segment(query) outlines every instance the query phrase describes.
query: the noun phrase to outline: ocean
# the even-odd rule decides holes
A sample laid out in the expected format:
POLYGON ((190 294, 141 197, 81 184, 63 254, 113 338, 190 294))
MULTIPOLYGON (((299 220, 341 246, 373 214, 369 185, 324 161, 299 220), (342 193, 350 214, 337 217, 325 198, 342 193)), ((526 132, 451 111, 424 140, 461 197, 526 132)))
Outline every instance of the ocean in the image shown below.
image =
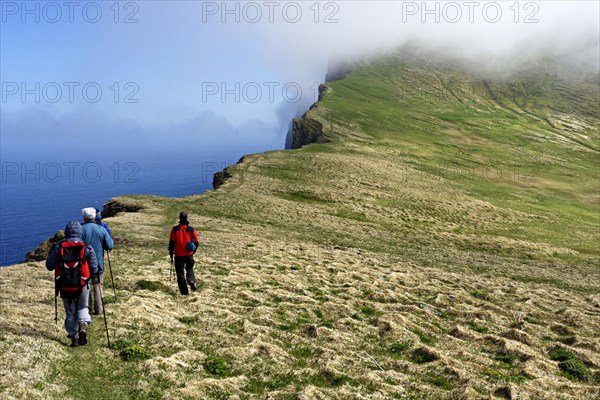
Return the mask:
POLYGON ((211 161, 186 157, 175 160, 170 157, 163 160, 157 159, 135 162, 125 162, 113 161, 104 163, 90 162, 40 162, 36 161, 24 162, 2 161, 2 173, 0 189, 0 266, 12 265, 24 261, 27 252, 32 250, 58 230, 63 229, 68 221, 75 220, 82 221, 81 210, 86 207, 94 207, 100 209, 111 198, 116 196, 142 194, 172 197, 182 197, 200 194, 212 188, 213 173, 238 161, 242 154, 231 154, 226 156, 217 157, 211 156, 211 161))

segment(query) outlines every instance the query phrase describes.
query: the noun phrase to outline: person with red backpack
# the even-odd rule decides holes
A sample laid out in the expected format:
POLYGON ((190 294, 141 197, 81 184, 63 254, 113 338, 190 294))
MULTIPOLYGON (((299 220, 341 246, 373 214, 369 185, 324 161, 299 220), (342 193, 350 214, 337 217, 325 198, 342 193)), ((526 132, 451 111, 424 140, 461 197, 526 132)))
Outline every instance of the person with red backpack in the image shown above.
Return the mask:
POLYGON ((84 242, 82 238, 82 225, 76 221, 69 221, 65 228, 65 239, 53 246, 46 261, 46 269, 55 272, 55 295, 62 298, 66 316, 65 321, 65 328, 69 337, 72 341, 71 346, 75 347, 87 344, 87 328, 91 321, 88 306, 90 280, 98 274, 98 264, 96 255, 92 247, 84 242))
POLYGON ((187 283, 191 290, 196 292, 195 277, 193 268, 194 266, 194 259, 193 257, 197 250, 199 242, 198 234, 194 228, 189 225, 188 214, 182 211, 179 216, 179 225, 173 227, 170 234, 169 252, 172 263, 175 255, 174 259, 178 285, 181 295, 189 295, 187 283))

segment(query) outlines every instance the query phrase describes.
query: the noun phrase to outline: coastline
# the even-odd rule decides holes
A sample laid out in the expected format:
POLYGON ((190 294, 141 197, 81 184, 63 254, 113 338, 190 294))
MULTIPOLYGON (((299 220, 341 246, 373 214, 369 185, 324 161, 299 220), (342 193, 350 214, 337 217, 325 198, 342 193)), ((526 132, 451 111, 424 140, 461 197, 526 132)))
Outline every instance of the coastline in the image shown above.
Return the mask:
MULTIPOLYGON (((352 65, 345 61, 334 63, 330 61, 324 83, 319 85, 319 94, 318 98, 301 117, 292 119, 291 136, 291 147, 276 151, 283 151, 294 150, 313 143, 324 143, 329 141, 324 131, 323 123, 309 114, 325 96, 329 89, 326 84, 344 79, 352 72, 352 65)), ((129 213, 138 211, 144 208, 143 206, 126 202, 122 199, 141 196, 162 197, 164 196, 138 195, 124 195, 111 198, 103 205, 103 218, 107 219, 123 212, 129 213)), ((43 241, 33 250, 26 253, 24 262, 3 266, 9 267, 31 262, 43 261, 44 256, 54 243, 61 238, 60 229, 52 236, 43 241)), ((235 167, 248 159, 249 153, 240 158, 237 163, 226 167, 221 171, 216 172, 213 176, 213 190, 218 190, 235 176, 235 167)), ((208 189, 203 192, 192 196, 202 196, 212 190, 208 189)))

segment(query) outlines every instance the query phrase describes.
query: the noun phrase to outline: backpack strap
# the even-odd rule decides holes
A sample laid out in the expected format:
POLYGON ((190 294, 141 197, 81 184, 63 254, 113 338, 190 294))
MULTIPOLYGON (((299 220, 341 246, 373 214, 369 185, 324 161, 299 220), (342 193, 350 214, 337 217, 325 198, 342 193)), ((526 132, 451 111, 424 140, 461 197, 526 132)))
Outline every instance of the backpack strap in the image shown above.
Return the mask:
POLYGON ((189 235, 189 241, 192 242, 193 242, 193 236, 194 228, 188 225, 186 230, 189 235))

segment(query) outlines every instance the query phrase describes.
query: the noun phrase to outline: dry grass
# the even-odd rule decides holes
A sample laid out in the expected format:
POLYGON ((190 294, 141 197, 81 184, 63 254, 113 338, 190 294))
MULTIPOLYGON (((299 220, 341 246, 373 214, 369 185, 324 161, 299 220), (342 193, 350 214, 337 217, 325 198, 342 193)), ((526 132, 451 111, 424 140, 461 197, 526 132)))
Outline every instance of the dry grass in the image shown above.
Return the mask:
MULTIPOLYGON (((346 139, 293 151, 250 156, 231 169, 235 176, 219 190, 181 200, 145 196, 121 198, 117 201, 146 207, 135 213, 123 213, 107 220, 121 245, 111 254, 119 300, 106 306, 113 339, 126 340, 148 352, 150 358, 125 362, 116 350, 104 347, 102 317, 95 318, 89 347, 70 350, 62 328, 52 322, 52 278, 40 262, 0 269, 0 349, 0 394, 9 398, 75 398, 76 381, 66 379, 60 368, 61 362, 85 361, 90 367, 76 374, 98 398, 233 399, 477 399, 500 398, 537 399, 589 399, 599 397, 600 339, 600 283, 596 252, 590 251, 599 224, 570 219, 570 212, 537 205, 530 198, 552 191, 554 181, 573 191, 569 177, 540 174, 532 185, 502 175, 495 180, 438 175, 423 160, 442 156, 433 148, 415 143, 411 150, 398 143, 398 133, 381 134, 383 116, 375 133, 368 132, 362 120, 337 117, 352 81, 326 97, 325 105, 314 108, 308 117, 320 119, 328 132, 346 139), (201 248, 196 257, 200 290, 187 297, 178 296, 175 282, 169 280, 169 262, 166 250, 169 229, 181 209, 189 210, 192 224, 200 229, 201 248), (576 381, 564 375, 547 351, 561 345, 581 360, 592 375, 588 381, 576 381), (570 230, 563 235, 557 225, 570 230)), ((559 119, 583 141, 587 127, 579 118, 562 115, 559 119)), ((475 135, 470 142, 463 131, 447 140, 458 146, 486 143, 492 139, 475 135)), ((583 189, 571 197, 582 210, 589 205, 583 189)), ((481 113, 500 107, 489 100, 476 100, 481 113)), ((571 165, 577 151, 568 149, 560 162, 571 165)), ((488 163, 504 166, 505 161, 490 153, 488 163)), ((527 120, 531 127, 550 135, 539 122, 527 120)), ((475 151, 469 161, 481 159, 475 151)))
MULTIPOLYGON (((202 237, 207 249, 244 249, 242 253, 221 254, 209 251, 199 257, 198 274, 203 283, 200 291, 187 298, 164 293, 134 289, 139 279, 167 281, 169 264, 165 256, 135 272, 138 258, 134 249, 121 249, 113 258, 121 300, 108 306, 113 337, 132 339, 150 349, 154 357, 136 366, 143 374, 168 383, 168 398, 207 398, 223 392, 232 398, 247 396, 250 379, 267 380, 290 373, 294 384, 268 391, 274 395, 286 393, 301 398, 360 398, 359 393, 371 399, 402 398, 479 398, 507 391, 520 398, 545 398, 547 393, 563 392, 563 398, 591 398, 597 394, 598 386, 573 382, 559 375, 556 364, 547 357, 547 348, 562 338, 572 336, 575 344, 568 346, 595 369, 600 363, 598 296, 587 296, 541 284, 521 283, 505 277, 473 275, 423 267, 391 256, 354 249, 337 249, 304 243, 295 244, 224 232, 203 232, 202 237), (229 377, 212 377, 201 367, 207 356, 215 354, 225 358, 236 375, 229 377), (412 353, 424 344, 435 353, 434 362, 416 363, 412 353), (515 354, 518 360, 514 368, 505 371, 494 358, 503 354, 515 354), (430 384, 428 377, 445 377, 454 389, 448 391, 430 384), (352 380, 338 386, 323 380, 323 376, 345 376, 352 380), (396 353, 390 350, 394 343, 407 343, 407 349, 396 353), (180 316, 193 316, 197 319, 190 324, 180 322, 180 316), (511 376, 523 376, 524 383, 510 383, 511 376), (486 332, 477 332, 476 326, 485 326, 486 332)), ((64 396, 66 389, 51 372, 69 354, 62 330, 51 322, 51 278, 39 264, 2 270, 2 367, 2 387, 15 398, 43 398, 64 396), (23 283, 24 271, 40 285, 28 295, 14 291, 15 282, 23 283)), ((134 220, 141 229, 149 219, 143 213, 121 215, 110 222, 117 233, 134 220)), ((102 342, 101 319, 96 319, 93 341, 102 342)))

